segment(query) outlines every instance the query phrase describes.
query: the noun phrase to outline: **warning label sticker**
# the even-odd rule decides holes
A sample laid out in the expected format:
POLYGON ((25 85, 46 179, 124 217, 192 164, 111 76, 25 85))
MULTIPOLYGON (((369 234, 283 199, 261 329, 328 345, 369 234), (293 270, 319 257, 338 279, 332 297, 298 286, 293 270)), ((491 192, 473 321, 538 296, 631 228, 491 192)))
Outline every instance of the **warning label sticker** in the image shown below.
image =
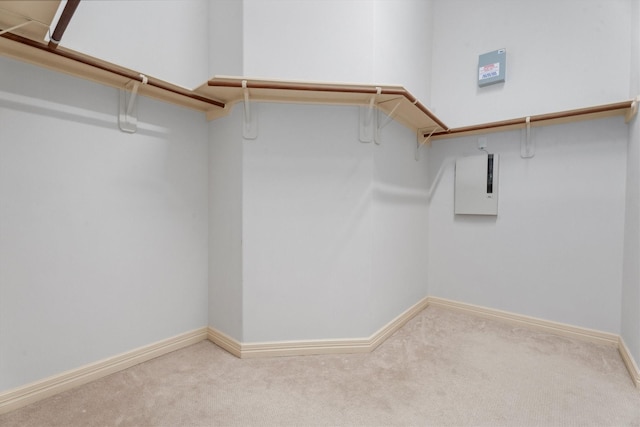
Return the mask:
POLYGON ((479 67, 479 81, 488 79, 499 76, 500 72, 500 62, 489 64, 479 67))

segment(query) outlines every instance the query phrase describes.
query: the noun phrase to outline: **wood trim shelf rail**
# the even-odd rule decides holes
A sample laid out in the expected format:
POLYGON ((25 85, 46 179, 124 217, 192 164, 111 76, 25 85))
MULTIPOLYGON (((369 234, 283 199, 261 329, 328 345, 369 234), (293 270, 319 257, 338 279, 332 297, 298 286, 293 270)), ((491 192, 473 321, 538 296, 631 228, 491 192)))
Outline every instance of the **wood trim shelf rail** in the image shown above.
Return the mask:
MULTIPOLYGON (((80 0, 69 0, 54 32, 51 43, 47 44, 40 40, 42 28, 35 32, 20 27, 14 32, 0 33, 0 54, 44 67, 117 88, 123 88, 132 81, 145 82, 139 89, 140 94, 185 107, 205 112, 210 120, 227 115, 234 104, 249 98, 254 101, 367 106, 380 110, 428 140, 433 140, 519 129, 529 126, 539 126, 620 115, 625 115, 628 122, 636 113, 640 97, 633 100, 584 108, 454 128, 448 127, 414 96, 401 86, 392 85, 321 83, 313 82, 272 80, 241 77, 216 76, 194 90, 169 83, 85 54, 58 46, 59 41, 80 0)), ((49 25, 31 17, 39 17, 48 22, 60 2, 13 2, 7 2, 15 11, 0 8, 0 17, 6 18, 1 25, 11 29, 16 22, 38 22, 48 30, 49 25), (25 9, 28 16, 18 13, 25 9)))
MULTIPOLYGON (((72 50, 59 47, 52 49, 46 44, 11 33, 0 34, 0 54, 21 60, 114 87, 122 88, 130 80, 142 82, 141 74, 125 68, 72 50)), ((192 91, 156 78, 147 76, 148 80, 140 92, 144 95, 186 107, 202 111, 207 111, 213 108, 224 109, 225 103, 196 93, 192 91)))
MULTIPOLYGON (((217 87, 257 89, 274 92, 287 91, 314 93, 328 93, 345 96, 349 94, 353 94, 374 96, 401 97, 420 111, 433 122, 433 124, 444 131, 449 128, 414 96, 402 87, 376 86, 322 83, 292 82, 283 81, 247 80, 241 80, 241 78, 215 78, 207 81, 207 86, 212 87, 217 87)), ((345 102, 349 99, 344 97, 345 102)), ((264 96, 268 99, 269 95, 264 96)))
MULTIPOLYGON (((572 121, 587 120, 625 114, 627 122, 637 111, 637 100, 630 100, 621 102, 565 111, 551 113, 539 115, 529 116, 529 122, 531 126, 540 126, 572 122, 572 121)), ((467 136, 480 134, 491 133, 524 128, 527 126, 527 117, 486 123, 450 129, 433 133, 431 137, 432 140, 467 136)), ((428 137, 429 133, 425 133, 423 137, 428 137)))

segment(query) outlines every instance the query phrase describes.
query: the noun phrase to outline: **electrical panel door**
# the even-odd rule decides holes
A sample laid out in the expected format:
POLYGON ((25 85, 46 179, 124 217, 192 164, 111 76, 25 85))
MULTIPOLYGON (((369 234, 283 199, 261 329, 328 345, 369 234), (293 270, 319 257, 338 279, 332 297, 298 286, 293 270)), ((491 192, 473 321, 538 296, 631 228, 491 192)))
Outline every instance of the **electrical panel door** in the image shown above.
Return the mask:
POLYGON ((478 86, 483 87, 497 83, 501 83, 505 82, 506 70, 506 49, 500 49, 495 51, 486 53, 479 56, 478 69, 478 86))
POLYGON ((465 157, 456 160, 455 173, 455 214, 490 215, 497 215, 498 211, 498 180, 499 156, 494 154, 485 154, 485 155, 465 157))

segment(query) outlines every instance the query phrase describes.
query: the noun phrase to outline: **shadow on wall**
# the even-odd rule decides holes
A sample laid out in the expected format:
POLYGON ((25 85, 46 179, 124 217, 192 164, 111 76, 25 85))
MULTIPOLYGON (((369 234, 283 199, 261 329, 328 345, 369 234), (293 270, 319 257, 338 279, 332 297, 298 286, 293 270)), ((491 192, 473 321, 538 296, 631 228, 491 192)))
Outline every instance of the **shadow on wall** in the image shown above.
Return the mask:
POLYGON ((377 200, 392 205, 423 205, 430 200, 431 191, 426 191, 415 188, 408 188, 401 186, 386 184, 376 183, 373 190, 377 200))
MULTIPOLYGON (((11 110, 40 115, 46 117, 108 129, 118 130, 117 97, 110 98, 114 106, 113 112, 106 112, 95 109, 88 109, 43 99, 37 98, 0 91, 0 106, 11 110)), ((143 135, 157 137, 165 137, 169 132, 168 128, 138 121, 136 133, 143 135)))
POLYGON ((497 215, 477 215, 459 214, 455 214, 452 209, 452 215, 456 223, 465 224, 496 224, 497 220, 497 215))

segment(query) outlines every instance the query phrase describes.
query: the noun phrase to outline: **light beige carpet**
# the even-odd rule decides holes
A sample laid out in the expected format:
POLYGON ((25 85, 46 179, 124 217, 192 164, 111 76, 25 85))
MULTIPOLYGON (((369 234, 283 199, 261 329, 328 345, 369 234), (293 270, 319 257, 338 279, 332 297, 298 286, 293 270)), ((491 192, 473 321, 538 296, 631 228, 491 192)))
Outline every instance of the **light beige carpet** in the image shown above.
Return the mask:
POLYGON ((244 360, 236 359, 207 340, 75 389, 44 400, 0 417, 0 426, 286 426, 333 425, 386 426, 390 425, 521 426, 640 426, 640 391, 634 387, 615 347, 593 344, 521 328, 435 307, 428 307, 371 354, 313 356, 244 360))

